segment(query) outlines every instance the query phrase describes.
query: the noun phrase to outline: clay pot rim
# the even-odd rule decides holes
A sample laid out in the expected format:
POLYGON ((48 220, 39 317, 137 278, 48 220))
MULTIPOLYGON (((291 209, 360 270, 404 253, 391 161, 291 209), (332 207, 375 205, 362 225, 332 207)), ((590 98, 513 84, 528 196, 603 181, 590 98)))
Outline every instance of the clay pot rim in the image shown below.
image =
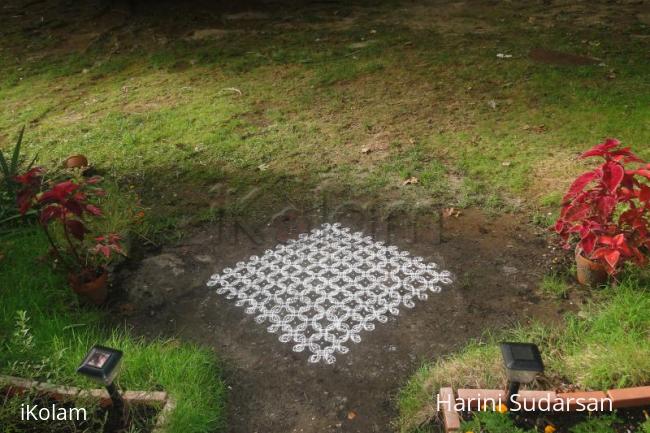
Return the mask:
POLYGON ((577 279, 580 284, 595 287, 605 283, 609 278, 606 266, 601 262, 592 260, 584 255, 582 250, 577 244, 575 252, 575 260, 577 268, 577 279))
MULTIPOLYGON (((68 276, 68 282, 72 290, 79 296, 92 304, 98 306, 102 305, 106 301, 108 293, 107 289, 109 273, 107 269, 100 268, 96 271, 102 271, 95 278, 84 282, 80 282, 79 274, 69 273, 68 276)), ((95 269, 90 271, 95 272, 95 269)))
POLYGON ((108 277, 108 269, 99 268, 95 270, 93 269, 87 269, 82 271, 78 273, 74 273, 70 272, 68 275, 68 279, 73 287, 74 290, 80 292, 86 292, 92 290, 77 290, 84 288, 100 279, 104 279, 108 277), (87 280, 80 278, 81 275, 87 271, 96 273, 94 278, 87 280))
POLYGON ((85 155, 81 154, 74 154, 65 158, 64 163, 63 162, 64 167, 71 169, 78 168, 86 170, 90 167, 90 164, 87 157, 85 155), (68 162, 74 159, 79 159, 84 163, 80 164, 76 164, 75 166, 71 167, 68 166, 68 162))

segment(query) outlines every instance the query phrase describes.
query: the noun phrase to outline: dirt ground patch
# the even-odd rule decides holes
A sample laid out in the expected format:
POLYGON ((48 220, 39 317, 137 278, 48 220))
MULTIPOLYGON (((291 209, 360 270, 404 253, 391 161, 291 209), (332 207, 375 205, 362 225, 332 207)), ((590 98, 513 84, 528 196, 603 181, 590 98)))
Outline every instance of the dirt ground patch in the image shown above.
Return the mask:
POLYGON ((533 60, 537 62, 555 65, 566 66, 574 66, 598 64, 600 60, 595 58, 578 55, 577 54, 567 53, 541 48, 534 48, 529 53, 529 57, 533 60))
POLYGON ((350 345, 350 353, 339 355, 334 365, 308 364, 306 353, 292 352, 291 345, 282 343, 244 311, 206 285, 210 275, 273 247, 280 241, 295 237, 320 222, 319 218, 302 216, 290 212, 263 225, 253 227, 246 231, 228 224, 206 226, 198 229, 184 240, 144 259, 138 268, 122 271, 117 284, 137 298, 133 304, 122 304, 121 309, 130 313, 123 321, 146 336, 178 337, 213 347, 226 364, 230 389, 229 432, 387 432, 396 413, 393 402, 398 389, 423 360, 439 358, 489 329, 498 329, 520 320, 538 319, 554 323, 569 305, 543 300, 535 293, 550 254, 544 233, 537 232, 516 216, 508 215, 490 218, 475 210, 463 210, 459 216, 437 218, 429 214, 416 219, 397 217, 390 221, 367 220, 356 214, 340 215, 337 221, 424 258, 453 273, 454 283, 411 309, 404 309, 385 324, 378 323, 374 331, 361 333, 362 343, 350 345))

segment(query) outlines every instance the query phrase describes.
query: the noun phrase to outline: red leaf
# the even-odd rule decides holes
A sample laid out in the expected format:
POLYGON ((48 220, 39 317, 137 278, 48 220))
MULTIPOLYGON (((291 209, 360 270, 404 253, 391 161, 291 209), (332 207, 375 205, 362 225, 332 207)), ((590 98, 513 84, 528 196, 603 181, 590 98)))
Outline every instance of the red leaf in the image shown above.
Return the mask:
POLYGON ((598 242, 601 244, 609 246, 614 246, 615 244, 614 238, 610 236, 603 235, 603 236, 598 237, 598 242))
POLYGON ((588 256, 593 252, 595 244, 596 244, 596 237, 593 233, 589 233, 588 235, 583 238, 582 238, 580 242, 580 246, 586 255, 588 256))
POLYGON ((81 221, 75 220, 66 220, 65 223, 66 229, 76 238, 80 240, 84 240, 84 236, 87 231, 85 227, 81 221))
POLYGON ((586 218, 590 214, 590 209, 588 204, 579 204, 581 205, 569 208, 564 216, 564 219, 569 222, 575 221, 586 218))
POLYGON ((612 196, 605 196, 598 200, 597 206, 600 214, 606 217, 610 216, 617 204, 616 198, 612 196))
POLYGON ((620 164, 612 162, 610 162, 605 165, 603 180, 605 184, 610 192, 614 192, 618 187, 623 179, 625 172, 624 168, 620 164))
POLYGON ((47 206, 41 210, 40 215, 40 222, 43 224, 47 224, 53 219, 58 219, 62 217, 65 213, 59 205, 53 204, 47 206))
POLYGON ((605 142, 600 144, 593 147, 589 150, 580 155, 580 158, 585 158, 593 156, 604 156, 610 150, 618 146, 620 143, 618 140, 609 138, 605 142))
POLYGON ((122 248, 118 243, 115 243, 111 245, 111 247, 116 253, 124 255, 124 252, 122 248))
POLYGON ((75 215, 80 217, 83 213, 83 209, 80 204, 76 201, 72 200, 66 200, 64 204, 64 205, 69 211, 75 215))
POLYGON ((66 197, 77 189, 78 185, 69 180, 67 181, 61 182, 55 185, 49 190, 43 193, 39 199, 39 202, 44 203, 55 201, 56 202, 61 202, 66 199, 66 197))
POLYGON ((584 189, 584 187, 597 177, 597 173, 593 171, 592 172, 588 172, 581 175, 573 182, 565 196, 564 195, 563 201, 566 201, 573 197, 577 194, 584 189))
POLYGON ((25 173, 21 175, 15 176, 14 179, 19 183, 25 185, 30 185, 34 186, 39 184, 41 179, 42 174, 46 171, 41 167, 34 167, 25 173))
POLYGON ((640 188, 639 199, 644 202, 650 202, 650 187, 649 187, 645 185, 640 185, 640 188))
POLYGON ((625 237, 623 233, 621 233, 613 237, 613 244, 618 247, 620 247, 627 244, 626 243, 625 237))
POLYGON ((604 257, 606 261, 612 269, 616 268, 616 266, 619 260, 621 253, 617 250, 611 250, 605 254, 604 257))
POLYGON ((650 169, 638 169, 640 170, 635 170, 634 173, 647 178, 650 179, 650 169))
POLYGON ((17 198, 17 203, 19 210, 20 214, 23 215, 31 208, 33 204, 34 192, 28 188, 18 193, 17 198))
POLYGON ((616 248, 623 256, 628 257, 632 256, 632 252, 628 244, 628 242, 623 233, 620 233, 613 238, 613 243, 616 248))
POLYGON ((633 225, 635 220, 638 218, 639 212, 639 211, 643 211, 641 209, 637 209, 637 208, 633 206, 633 203, 631 203, 632 207, 620 215, 619 220, 620 222, 628 224, 633 225))
POLYGON ((592 255, 593 259, 603 258, 609 266, 611 272, 615 269, 620 257, 620 253, 618 250, 607 248, 598 248, 592 255))
POLYGON ((616 156, 615 160, 619 161, 621 159, 626 162, 644 162, 639 158, 632 152, 631 151, 630 147, 626 147, 621 149, 611 152, 611 154, 616 156))
POLYGON ((88 204, 90 205, 86 205, 86 210, 93 215, 97 216, 101 216, 102 215, 102 211, 98 207, 88 204))

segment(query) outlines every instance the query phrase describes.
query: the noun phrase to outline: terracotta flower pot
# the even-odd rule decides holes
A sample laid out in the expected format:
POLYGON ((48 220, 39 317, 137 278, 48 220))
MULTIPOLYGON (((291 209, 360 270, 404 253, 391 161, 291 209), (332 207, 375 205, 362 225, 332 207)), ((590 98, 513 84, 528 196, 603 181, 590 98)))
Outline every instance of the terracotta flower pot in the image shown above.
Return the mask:
POLYGON ((98 275, 93 275, 93 278, 88 279, 87 274, 68 274, 68 280, 70 285, 77 294, 84 299, 95 305, 101 305, 107 300, 107 286, 108 272, 104 271, 98 275))
POLYGON ((88 167, 88 161, 87 159, 84 155, 80 154, 76 154, 78 155, 73 155, 68 157, 65 161, 64 166, 71 169, 78 168, 84 168, 88 167))
POLYGON ((608 278, 608 274, 604 265, 600 263, 591 260, 587 258, 582 254, 582 250, 576 247, 575 258, 576 256, 577 278, 579 283, 586 286, 595 287, 605 284, 608 278))

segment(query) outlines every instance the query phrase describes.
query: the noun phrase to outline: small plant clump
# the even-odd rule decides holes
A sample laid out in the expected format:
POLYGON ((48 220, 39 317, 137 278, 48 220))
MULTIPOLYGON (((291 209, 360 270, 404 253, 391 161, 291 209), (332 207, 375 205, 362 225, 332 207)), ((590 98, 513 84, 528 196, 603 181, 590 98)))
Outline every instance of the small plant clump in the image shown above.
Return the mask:
POLYGON ((0 225, 14 221, 21 216, 16 207, 16 202, 15 198, 20 186, 15 177, 22 171, 31 169, 36 159, 36 156, 28 164, 21 152, 21 148, 24 134, 24 126, 20 131, 10 156, 6 157, 0 150, 0 225))
POLYGON ((567 283, 562 275, 555 273, 544 276, 544 277, 540 284, 540 288, 543 293, 551 297, 561 299, 567 299, 570 289, 570 285, 567 283))
POLYGON ((467 415, 461 426, 461 432, 468 433, 589 433, 615 433, 619 432, 636 433, 643 433, 647 431, 648 421, 639 422, 638 420, 624 420, 630 414, 612 413, 591 413, 587 415, 576 414, 559 416, 555 415, 547 416, 538 413, 525 415, 509 414, 497 411, 478 411, 467 415))
POLYGON ((647 263, 650 249, 650 184, 650 163, 646 163, 615 139, 609 139, 583 153, 580 158, 598 157, 605 160, 594 169, 577 177, 564 197, 561 213, 555 225, 555 230, 561 237, 566 248, 570 248, 577 238, 577 249, 588 258, 603 264, 610 275, 618 274, 625 262, 631 262, 641 267, 647 263))
POLYGON ((43 229, 50 244, 55 258, 72 274, 82 281, 91 280, 106 269, 107 265, 115 254, 125 254, 120 243, 121 237, 115 233, 94 236, 90 242, 88 236, 91 232, 86 219, 102 216, 102 211, 93 200, 106 194, 98 185, 102 179, 97 176, 89 178, 79 177, 48 181, 45 177, 46 171, 41 167, 35 167, 14 178, 22 187, 17 196, 18 210, 23 215, 32 210, 36 212, 39 224, 43 229), (55 229, 59 231, 61 240, 54 234, 55 229))

